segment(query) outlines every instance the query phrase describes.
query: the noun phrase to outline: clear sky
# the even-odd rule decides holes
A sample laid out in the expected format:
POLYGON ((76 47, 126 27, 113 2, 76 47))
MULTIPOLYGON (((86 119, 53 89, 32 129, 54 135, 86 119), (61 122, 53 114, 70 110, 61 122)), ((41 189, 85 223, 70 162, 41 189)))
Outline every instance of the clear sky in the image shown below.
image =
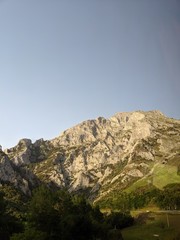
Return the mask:
POLYGON ((1 111, 0 120, 0 143, 4 148, 14 146, 20 138, 30 138, 34 141, 39 138, 50 139, 58 135, 64 130, 88 119, 93 119, 99 116, 109 117, 118 112, 140 110, 159 110, 169 117, 180 118, 180 0, 175 0, 0 0, 0 107, 1 111))

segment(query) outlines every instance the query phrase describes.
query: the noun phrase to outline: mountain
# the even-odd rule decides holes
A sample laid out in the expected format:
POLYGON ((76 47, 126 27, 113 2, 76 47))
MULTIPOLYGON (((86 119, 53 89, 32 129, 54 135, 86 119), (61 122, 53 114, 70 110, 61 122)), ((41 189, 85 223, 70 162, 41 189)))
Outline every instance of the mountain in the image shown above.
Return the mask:
POLYGON ((1 187, 5 183, 12 185, 26 194, 31 194, 31 190, 36 186, 42 182, 46 183, 52 187, 66 187, 71 192, 85 192, 92 200, 99 201, 115 191, 131 191, 141 186, 152 185, 161 189, 169 183, 180 183, 180 120, 176 120, 165 116, 159 111, 152 111, 146 112, 140 111, 132 112, 118 113, 108 119, 101 117, 94 120, 85 121, 65 131, 59 136, 51 140, 46 140, 40 139, 33 143, 30 139, 21 139, 15 147, 2 151, 0 149, 0 173, 1 187))

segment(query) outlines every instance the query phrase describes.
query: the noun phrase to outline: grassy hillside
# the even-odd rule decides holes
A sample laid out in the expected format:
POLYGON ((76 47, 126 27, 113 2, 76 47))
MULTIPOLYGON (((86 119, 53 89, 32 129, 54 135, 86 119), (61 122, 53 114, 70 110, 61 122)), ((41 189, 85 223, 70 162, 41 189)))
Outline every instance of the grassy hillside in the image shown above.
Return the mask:
POLYGON ((140 187, 149 186, 147 185, 152 184, 156 187, 160 189, 161 189, 165 186, 172 183, 180 183, 180 175, 178 175, 178 169, 177 164, 175 165, 163 164, 159 163, 155 165, 153 171, 151 175, 148 175, 141 179, 135 182, 126 189, 125 188, 125 192, 129 193, 132 192, 140 187))
POLYGON ((166 185, 170 183, 180 183, 180 175, 176 174, 178 173, 178 169, 177 166, 169 165, 159 164, 154 168, 153 175, 153 186, 154 184, 157 188, 161 189, 166 185))
POLYGON ((124 240, 152 240, 156 239, 161 240, 179 240, 180 238, 180 231, 179 226, 180 218, 180 214, 168 214, 169 226, 169 228, 167 224, 167 216, 168 215, 164 214, 151 213, 149 216, 149 220, 147 220, 147 223, 143 224, 137 224, 131 227, 122 230, 122 233, 124 240))

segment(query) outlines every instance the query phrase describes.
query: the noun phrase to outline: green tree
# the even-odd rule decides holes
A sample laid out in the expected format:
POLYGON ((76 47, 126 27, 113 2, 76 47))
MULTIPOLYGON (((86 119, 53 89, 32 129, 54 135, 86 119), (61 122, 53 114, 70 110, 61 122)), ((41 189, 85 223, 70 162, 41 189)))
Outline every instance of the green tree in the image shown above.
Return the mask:
POLYGON ((41 186, 33 192, 33 195, 29 205, 28 213, 27 217, 28 225, 38 230, 39 231, 46 232, 49 238, 49 239, 53 239, 60 231, 60 217, 59 212, 56 206, 57 204, 57 197, 56 193, 44 186, 41 186))
POLYGON ((22 230, 21 224, 19 223, 18 223, 17 219, 13 216, 12 216, 8 213, 7 212, 7 203, 5 199, 4 200, 4 195, 1 191, 0 194, 0 239, 3 240, 9 240, 10 235, 14 232, 17 232, 22 230))
POLYGON ((165 186, 162 191, 159 192, 156 197, 156 202, 161 208, 169 210, 175 210, 180 209, 180 184, 169 184, 165 186))
POLYGON ((11 238, 11 240, 48 240, 48 238, 47 234, 34 228, 30 228, 30 227, 26 229, 25 230, 23 233, 14 234, 11 238))
MULTIPOLYGON (((122 215, 112 216, 108 218, 108 221, 100 211, 98 206, 94 207, 82 196, 71 196, 67 191, 63 190, 55 191, 51 191, 48 187, 42 186, 34 191, 28 207, 26 216, 26 220, 24 224, 25 227, 23 232, 17 234, 13 234, 10 240, 31 240, 29 239, 38 240, 86 240, 95 240, 93 239, 111 240, 112 235, 115 237, 120 236, 119 231, 115 233, 111 233, 111 238, 110 236, 110 230, 116 225, 117 228, 123 227, 129 225, 131 219, 126 216, 122 215)), ((119 239, 117 238, 112 238, 113 239, 119 239)))

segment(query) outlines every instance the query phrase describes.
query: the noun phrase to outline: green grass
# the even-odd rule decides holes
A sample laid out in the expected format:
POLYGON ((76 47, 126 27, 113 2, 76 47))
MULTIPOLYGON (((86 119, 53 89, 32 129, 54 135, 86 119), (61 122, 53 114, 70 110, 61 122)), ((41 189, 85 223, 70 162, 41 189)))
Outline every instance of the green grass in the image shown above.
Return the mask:
POLYGON ((160 164, 154 168, 153 177, 153 186, 154 184, 157 188, 161 189, 168 184, 173 183, 180 183, 180 176, 178 175, 177 174, 177 166, 168 165, 160 164))
POLYGON ((169 218, 170 227, 168 229, 166 215, 164 214, 158 215, 160 214, 154 214, 152 219, 154 218, 154 220, 150 220, 150 221, 145 224, 134 225, 134 226, 127 228, 122 230, 122 233, 124 240, 153 240, 155 239, 160 240, 179 240, 178 236, 180 236, 179 224, 180 220, 180 215, 169 215, 168 214, 169 218), (159 237, 153 236, 155 235, 159 235, 159 237))
POLYGON ((174 214, 168 213, 168 215, 167 215, 163 213, 160 214, 156 213, 156 218, 159 222, 160 221, 166 225, 167 225, 167 218, 168 216, 169 226, 171 228, 173 228, 180 233, 180 227, 179 229, 180 223, 180 214, 174 214))
POLYGON ((125 188, 125 192, 129 193, 132 192, 141 187, 149 185, 148 184, 148 180, 150 180, 150 178, 146 177, 148 178, 144 178, 139 180, 135 182, 130 186, 126 189, 125 188))
MULTIPOLYGON (((160 163, 156 166, 155 167, 152 175, 150 176, 148 176, 135 182, 124 191, 128 193, 129 193, 134 191, 140 187, 147 186, 148 184, 148 182, 152 182, 154 186, 160 189, 161 189, 168 184, 173 183, 180 183, 180 175, 178 175, 177 160, 176 158, 171 164, 172 165, 166 164, 160 164, 160 163), (152 180, 153 178, 153 182, 152 180)), ((180 161, 179 158, 178 161, 180 161)))
POLYGON ((138 225, 122 230, 122 233, 124 240, 152 240, 156 239, 161 240, 172 240, 176 239, 177 233, 175 233, 173 229, 162 228, 160 223, 154 223, 152 224, 138 225), (154 235, 159 235, 159 237, 155 237, 154 235))

